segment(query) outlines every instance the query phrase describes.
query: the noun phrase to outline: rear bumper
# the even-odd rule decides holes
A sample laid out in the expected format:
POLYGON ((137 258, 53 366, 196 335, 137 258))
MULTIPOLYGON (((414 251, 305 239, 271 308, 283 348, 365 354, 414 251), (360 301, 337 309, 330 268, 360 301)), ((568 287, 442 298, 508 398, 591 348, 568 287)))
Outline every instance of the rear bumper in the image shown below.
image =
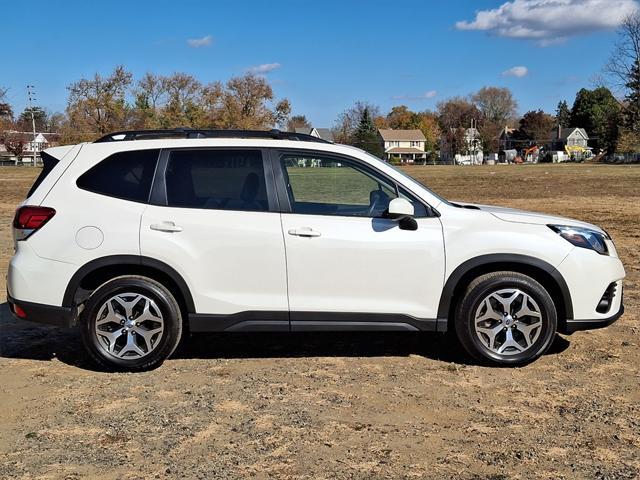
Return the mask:
POLYGON ((577 331, 596 329, 607 327, 619 319, 624 314, 624 307, 622 303, 620 303, 620 307, 616 314, 609 317, 589 320, 566 320, 566 327, 560 332, 566 334, 571 334, 577 331))
POLYGON ((74 309, 67 307, 54 306, 16 300, 7 294, 7 299, 11 313, 16 318, 20 320, 24 320, 62 327, 72 327, 75 323, 74 309), (16 306, 22 310, 23 314, 17 314, 16 306))

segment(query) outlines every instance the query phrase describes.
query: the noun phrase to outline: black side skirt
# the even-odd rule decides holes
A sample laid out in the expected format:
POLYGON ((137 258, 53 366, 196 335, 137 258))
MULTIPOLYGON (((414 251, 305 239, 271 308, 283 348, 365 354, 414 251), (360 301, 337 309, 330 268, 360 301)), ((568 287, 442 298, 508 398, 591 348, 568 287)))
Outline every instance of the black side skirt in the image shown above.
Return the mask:
POLYGON ((242 332, 275 331, 279 332, 294 331, 433 331, 444 331, 442 323, 434 319, 422 319, 400 314, 359 313, 313 312, 250 311, 227 315, 201 314, 189 314, 190 332, 242 332))

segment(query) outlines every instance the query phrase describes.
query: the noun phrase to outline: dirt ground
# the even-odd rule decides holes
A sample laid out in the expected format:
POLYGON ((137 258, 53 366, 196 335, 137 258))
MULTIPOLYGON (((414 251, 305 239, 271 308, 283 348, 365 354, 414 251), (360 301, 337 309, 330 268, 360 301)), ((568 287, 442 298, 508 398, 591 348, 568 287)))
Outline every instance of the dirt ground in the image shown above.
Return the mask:
MULTIPOLYGON (((498 369, 475 366, 449 338, 435 334, 299 334, 200 336, 191 338, 180 353, 157 370, 139 374, 116 374, 97 371, 86 360, 76 332, 13 321, 0 297, 0 478, 111 479, 227 478, 348 479, 407 478, 518 479, 542 478, 627 479, 640 477, 640 166, 541 165, 488 167, 414 167, 406 170, 447 198, 517 207, 573 217, 600 224, 613 236, 628 274, 625 286, 626 315, 610 328, 557 338, 550 353, 522 369, 498 369)), ((0 293, 4 295, 4 271, 12 251, 10 223, 16 203, 23 197, 36 171, 3 167, 0 171, 0 293)))

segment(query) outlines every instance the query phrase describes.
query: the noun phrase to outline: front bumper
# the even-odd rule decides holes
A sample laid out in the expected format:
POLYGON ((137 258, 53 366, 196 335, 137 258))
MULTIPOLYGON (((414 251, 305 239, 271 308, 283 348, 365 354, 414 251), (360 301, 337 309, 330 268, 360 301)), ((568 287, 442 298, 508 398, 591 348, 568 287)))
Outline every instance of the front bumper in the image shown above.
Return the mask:
POLYGON ((580 331, 603 328, 609 326, 619 319, 624 314, 624 305, 620 303, 619 311, 610 317, 587 320, 573 320, 567 319, 566 324, 560 332, 564 334, 571 334, 577 331, 580 331))
POLYGON ((17 300, 7 294, 7 299, 11 313, 16 318, 20 320, 25 320, 61 327, 72 327, 75 323, 75 313, 73 308, 69 307, 63 307, 47 305, 17 300), (18 314, 18 309, 21 309, 21 314, 18 314))

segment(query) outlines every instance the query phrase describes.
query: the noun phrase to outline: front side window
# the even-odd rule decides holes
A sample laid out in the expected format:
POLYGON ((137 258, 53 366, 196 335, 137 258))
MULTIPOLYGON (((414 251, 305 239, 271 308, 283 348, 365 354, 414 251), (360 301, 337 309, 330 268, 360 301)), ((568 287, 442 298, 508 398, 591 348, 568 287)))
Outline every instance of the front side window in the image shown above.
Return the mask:
POLYGON ((177 150, 170 153, 165 175, 168 206, 178 207, 246 211, 268 211, 269 207, 265 181, 263 159, 260 151, 240 150, 177 150))
POLYGON ((82 189, 109 196, 139 202, 147 202, 159 154, 159 149, 128 151, 116 153, 106 158, 79 177, 77 181, 77 186, 82 189))
POLYGON ((286 178, 289 198, 293 213, 369 217, 381 217, 392 199, 397 197, 395 186, 383 179, 354 163, 334 158, 324 158, 315 156, 285 155, 281 161, 286 178))

